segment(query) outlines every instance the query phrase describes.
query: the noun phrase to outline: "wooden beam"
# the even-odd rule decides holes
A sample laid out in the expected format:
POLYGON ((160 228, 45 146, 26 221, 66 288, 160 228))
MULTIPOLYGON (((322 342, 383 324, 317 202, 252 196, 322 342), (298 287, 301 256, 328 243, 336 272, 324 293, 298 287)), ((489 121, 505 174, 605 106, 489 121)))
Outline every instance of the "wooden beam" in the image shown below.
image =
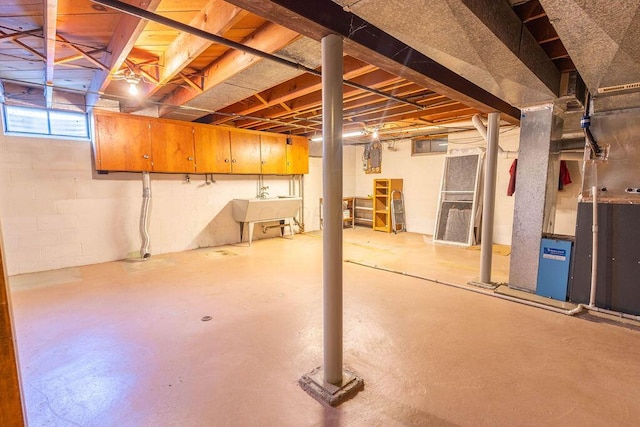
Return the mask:
POLYGON ((202 88, 191 80, 190 78, 182 73, 179 73, 179 77, 190 86, 190 87, 199 92, 202 93, 202 88))
POLYGON ((267 101, 259 94, 257 93, 253 95, 264 105, 266 105, 268 104, 267 101))
POLYGON ((70 42, 65 38, 62 35, 58 34, 57 39, 69 47, 80 55, 81 55, 87 60, 101 69, 108 72, 110 68, 103 64, 99 61, 70 42))
MULTIPOLYGON (((399 75, 416 83, 475 108, 482 112, 500 111, 504 120, 519 124, 520 110, 414 49, 368 22, 345 10, 338 4, 330 0, 265 0, 261 1, 249 0, 227 0, 231 3, 237 5, 265 18, 295 30, 308 37, 318 40, 329 34, 339 34, 345 37, 344 51, 348 54, 394 74, 399 75)), ((522 25, 515 13, 514 18, 522 25)))
MULTIPOLYGON (((126 14, 122 14, 107 48, 107 53, 103 60, 109 69, 114 71, 119 69, 133 47, 137 38, 139 37, 148 21, 126 14)), ((87 110, 92 109, 102 93, 111 81, 110 71, 100 70, 95 72, 92 82, 89 86, 85 100, 87 110)), ((135 0, 132 4, 150 11, 155 11, 162 0, 135 0)))
POLYGON ((562 43, 560 39, 553 42, 546 43, 543 47, 549 57, 553 60, 564 58, 569 58, 569 55, 566 49, 562 43))
POLYGON ((22 37, 29 36, 39 33, 43 32, 42 28, 39 28, 30 30, 11 33, 5 33, 4 31, 0 31, 0 42, 5 41, 9 41, 17 39, 22 37))
MULTIPOLYGON (((181 73, 195 59, 214 43, 185 32, 181 32, 158 59, 158 63, 162 66, 155 86, 149 85, 144 86, 136 98, 126 102, 126 108, 134 110, 140 106, 143 102, 169 82, 178 77, 184 80, 185 76, 181 73)), ((222 35, 229 31, 235 24, 248 15, 248 12, 221 0, 212 0, 190 21, 189 26, 217 35, 222 35)), ((185 81, 193 89, 202 93, 202 88, 187 77, 185 81)))
POLYGON ((538 0, 534 0, 512 7, 518 16, 519 16, 523 23, 526 23, 537 19, 542 16, 546 16, 545 12, 538 0))
MULTIPOLYGON (((65 57, 61 58, 57 58, 55 61, 55 65, 61 65, 70 62, 78 60, 83 58, 86 56, 83 54, 74 54, 76 55, 72 55, 65 57)), ((87 55, 94 55, 98 53, 104 52, 104 49, 100 48, 102 49, 96 49, 86 52, 87 55)))
POLYGON ((46 108, 51 108, 53 103, 53 92, 52 88, 54 81, 54 71, 55 63, 56 41, 57 13, 58 4, 57 0, 43 0, 44 4, 44 33, 45 55, 45 102, 46 108))
POLYGON ((46 60, 46 56, 22 42, 16 39, 13 39, 10 41, 25 50, 31 53, 43 61, 46 60))
MULTIPOLYGON (((309 74, 303 74, 288 81, 261 92, 259 96, 266 101, 266 104, 249 104, 245 100, 229 106, 220 111, 226 114, 243 115, 248 115, 265 108, 287 102, 296 98, 321 90, 321 81, 320 77, 309 74)), ((376 68, 363 62, 350 57, 345 57, 343 65, 344 79, 352 79, 376 70, 376 68)), ((233 119, 232 117, 223 117, 212 115, 211 123, 220 124, 227 122, 233 119)))
MULTIPOLYGON (((162 66, 159 79, 159 84, 164 85, 175 77, 196 58, 202 54, 213 42, 200 38, 187 33, 181 32, 177 38, 172 42, 161 56, 159 62, 162 66)), ((211 0, 188 25, 213 34, 222 35, 228 31, 243 18, 248 15, 247 11, 221 0, 211 0)), ((145 99, 157 91, 159 86, 146 93, 141 93, 138 99, 145 99)))
MULTIPOLYGON (((206 91, 222 83, 231 77, 262 60, 261 58, 239 50, 229 50, 202 71, 204 77, 203 90, 206 91)), ((269 21, 243 40, 242 44, 267 53, 278 51, 291 43, 300 36, 294 31, 272 23, 269 21)), ((163 106, 160 110, 160 116, 165 115, 176 106, 181 106, 196 97, 199 93, 192 89, 180 87, 162 100, 163 106)))
POLYGON ((0 241, 0 397, 0 425, 8 427, 20 427, 25 425, 21 396, 19 374, 16 352, 16 342, 12 325, 9 289, 5 267, 2 245, 0 241))

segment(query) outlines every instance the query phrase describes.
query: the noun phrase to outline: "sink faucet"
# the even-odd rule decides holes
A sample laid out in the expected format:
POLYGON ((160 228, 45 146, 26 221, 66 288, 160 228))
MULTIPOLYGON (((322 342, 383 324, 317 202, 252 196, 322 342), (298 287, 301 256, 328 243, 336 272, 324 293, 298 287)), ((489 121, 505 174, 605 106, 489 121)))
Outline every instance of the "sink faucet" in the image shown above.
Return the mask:
POLYGON ((260 191, 257 197, 262 199, 267 198, 268 194, 269 195, 268 191, 269 187, 268 186, 264 186, 260 188, 260 191))

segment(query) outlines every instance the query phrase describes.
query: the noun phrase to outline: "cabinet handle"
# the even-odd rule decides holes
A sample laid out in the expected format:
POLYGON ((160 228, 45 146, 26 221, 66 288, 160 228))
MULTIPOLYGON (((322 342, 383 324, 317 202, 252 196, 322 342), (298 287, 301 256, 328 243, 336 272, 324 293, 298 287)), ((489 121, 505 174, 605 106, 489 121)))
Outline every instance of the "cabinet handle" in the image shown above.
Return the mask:
POLYGON ((224 161, 225 163, 229 163, 229 159, 225 159, 224 161))
POLYGON ((267 162, 265 161, 261 161, 261 164, 265 164, 267 162))
POLYGON ((193 161, 194 159, 194 158, 190 156, 186 159, 189 161, 193 161))
POLYGON ((236 159, 234 159, 233 158, 232 163, 236 163, 236 159))
POLYGON ((148 154, 144 154, 143 157, 145 159, 149 159, 149 155, 148 154))

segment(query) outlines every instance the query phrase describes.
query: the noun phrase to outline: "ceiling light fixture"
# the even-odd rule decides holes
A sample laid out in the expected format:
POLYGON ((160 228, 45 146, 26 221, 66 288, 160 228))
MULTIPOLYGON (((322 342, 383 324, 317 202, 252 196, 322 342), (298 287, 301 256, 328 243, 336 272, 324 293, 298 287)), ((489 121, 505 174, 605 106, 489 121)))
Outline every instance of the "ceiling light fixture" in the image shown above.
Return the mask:
POLYGON ((139 92, 137 85, 138 85, 141 79, 141 76, 132 71, 129 71, 129 72, 125 74, 124 81, 129 84, 128 92, 132 95, 136 96, 139 92))
POLYGON ((131 83, 130 85, 129 83, 128 93, 135 96, 136 94, 137 96, 139 92, 136 84, 131 83))

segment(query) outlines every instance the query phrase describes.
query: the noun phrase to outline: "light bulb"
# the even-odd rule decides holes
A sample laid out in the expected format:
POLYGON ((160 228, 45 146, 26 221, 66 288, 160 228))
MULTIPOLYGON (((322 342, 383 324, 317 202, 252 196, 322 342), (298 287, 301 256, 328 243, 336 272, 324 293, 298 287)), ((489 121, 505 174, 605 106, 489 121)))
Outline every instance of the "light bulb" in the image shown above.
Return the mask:
POLYGON ((134 96, 138 94, 138 88, 136 84, 132 83, 129 86, 128 90, 129 94, 134 95, 134 96))

